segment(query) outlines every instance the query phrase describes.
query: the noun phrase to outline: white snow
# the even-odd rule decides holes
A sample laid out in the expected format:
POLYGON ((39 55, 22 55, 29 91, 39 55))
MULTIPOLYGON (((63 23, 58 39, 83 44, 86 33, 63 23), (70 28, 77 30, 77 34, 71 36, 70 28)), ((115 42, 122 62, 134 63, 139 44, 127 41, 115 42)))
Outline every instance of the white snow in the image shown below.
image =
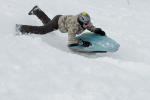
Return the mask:
POLYGON ((1 26, 0 33, 0 100, 150 100, 150 51, 150 28, 149 30, 150 22, 150 1, 148 0, 77 0, 24 0, 1 0, 0 3, 0 28, 1 26), (37 4, 38 4, 40 8, 46 12, 50 18, 51 18, 58 14, 68 15, 69 14, 77 14, 83 11, 87 12, 91 15, 92 21, 96 26, 101 28, 106 31, 107 35, 117 41, 121 46, 118 52, 103 54, 92 54, 76 53, 71 51, 66 47, 67 43, 67 34, 64 34, 57 31, 44 35, 31 35, 15 36, 15 24, 43 25, 35 16, 30 16, 26 14, 32 9, 32 7, 37 4))

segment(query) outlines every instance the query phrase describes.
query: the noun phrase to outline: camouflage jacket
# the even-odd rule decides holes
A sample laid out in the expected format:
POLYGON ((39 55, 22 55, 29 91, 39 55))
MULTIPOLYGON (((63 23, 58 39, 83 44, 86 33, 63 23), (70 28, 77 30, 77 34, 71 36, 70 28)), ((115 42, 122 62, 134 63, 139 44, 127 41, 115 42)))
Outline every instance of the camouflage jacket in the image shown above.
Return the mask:
MULTIPOLYGON (((69 44, 79 43, 78 42, 78 41, 75 37, 77 36, 75 35, 81 34, 85 29, 82 28, 80 24, 79 24, 77 20, 78 16, 78 15, 75 16, 71 15, 64 15, 60 17, 58 21, 59 30, 63 33, 68 33, 68 38, 69 44)), ((91 22, 87 29, 92 32, 96 29, 95 28, 91 22)))

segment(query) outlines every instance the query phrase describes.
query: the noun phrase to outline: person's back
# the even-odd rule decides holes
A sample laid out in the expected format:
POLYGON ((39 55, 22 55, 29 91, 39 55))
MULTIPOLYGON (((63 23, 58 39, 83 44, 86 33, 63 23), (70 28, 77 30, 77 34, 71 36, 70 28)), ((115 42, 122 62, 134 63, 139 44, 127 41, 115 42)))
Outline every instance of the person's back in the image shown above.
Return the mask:
POLYGON ((67 33, 70 27, 74 26, 73 25, 77 26, 77 17, 79 16, 75 15, 77 16, 73 15, 64 15, 60 17, 58 21, 59 29, 62 33, 67 33))

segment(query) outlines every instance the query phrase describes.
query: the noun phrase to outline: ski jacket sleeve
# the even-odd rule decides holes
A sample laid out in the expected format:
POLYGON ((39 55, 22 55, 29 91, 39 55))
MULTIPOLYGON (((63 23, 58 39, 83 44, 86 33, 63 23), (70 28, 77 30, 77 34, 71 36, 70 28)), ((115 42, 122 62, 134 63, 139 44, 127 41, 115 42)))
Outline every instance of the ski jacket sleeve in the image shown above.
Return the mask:
POLYGON ((91 22, 90 24, 87 28, 87 30, 92 31, 90 32, 94 32, 96 28, 95 27, 91 22))
POLYGON ((78 40, 76 38, 76 33, 75 29, 71 29, 71 27, 68 31, 68 40, 69 44, 77 44, 78 42, 78 40))

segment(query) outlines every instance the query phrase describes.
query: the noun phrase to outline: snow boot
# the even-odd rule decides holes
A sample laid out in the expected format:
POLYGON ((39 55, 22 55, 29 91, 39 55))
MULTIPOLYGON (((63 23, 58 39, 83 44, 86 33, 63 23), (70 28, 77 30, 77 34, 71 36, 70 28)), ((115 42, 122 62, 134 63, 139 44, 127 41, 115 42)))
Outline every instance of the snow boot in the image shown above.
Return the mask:
POLYGON ((40 9, 37 5, 35 6, 34 6, 32 10, 27 14, 30 15, 36 15, 34 14, 36 10, 40 10, 40 9))
POLYGON ((17 23, 15 28, 16 30, 16 35, 22 35, 21 30, 20 32, 21 25, 18 24, 17 23))

